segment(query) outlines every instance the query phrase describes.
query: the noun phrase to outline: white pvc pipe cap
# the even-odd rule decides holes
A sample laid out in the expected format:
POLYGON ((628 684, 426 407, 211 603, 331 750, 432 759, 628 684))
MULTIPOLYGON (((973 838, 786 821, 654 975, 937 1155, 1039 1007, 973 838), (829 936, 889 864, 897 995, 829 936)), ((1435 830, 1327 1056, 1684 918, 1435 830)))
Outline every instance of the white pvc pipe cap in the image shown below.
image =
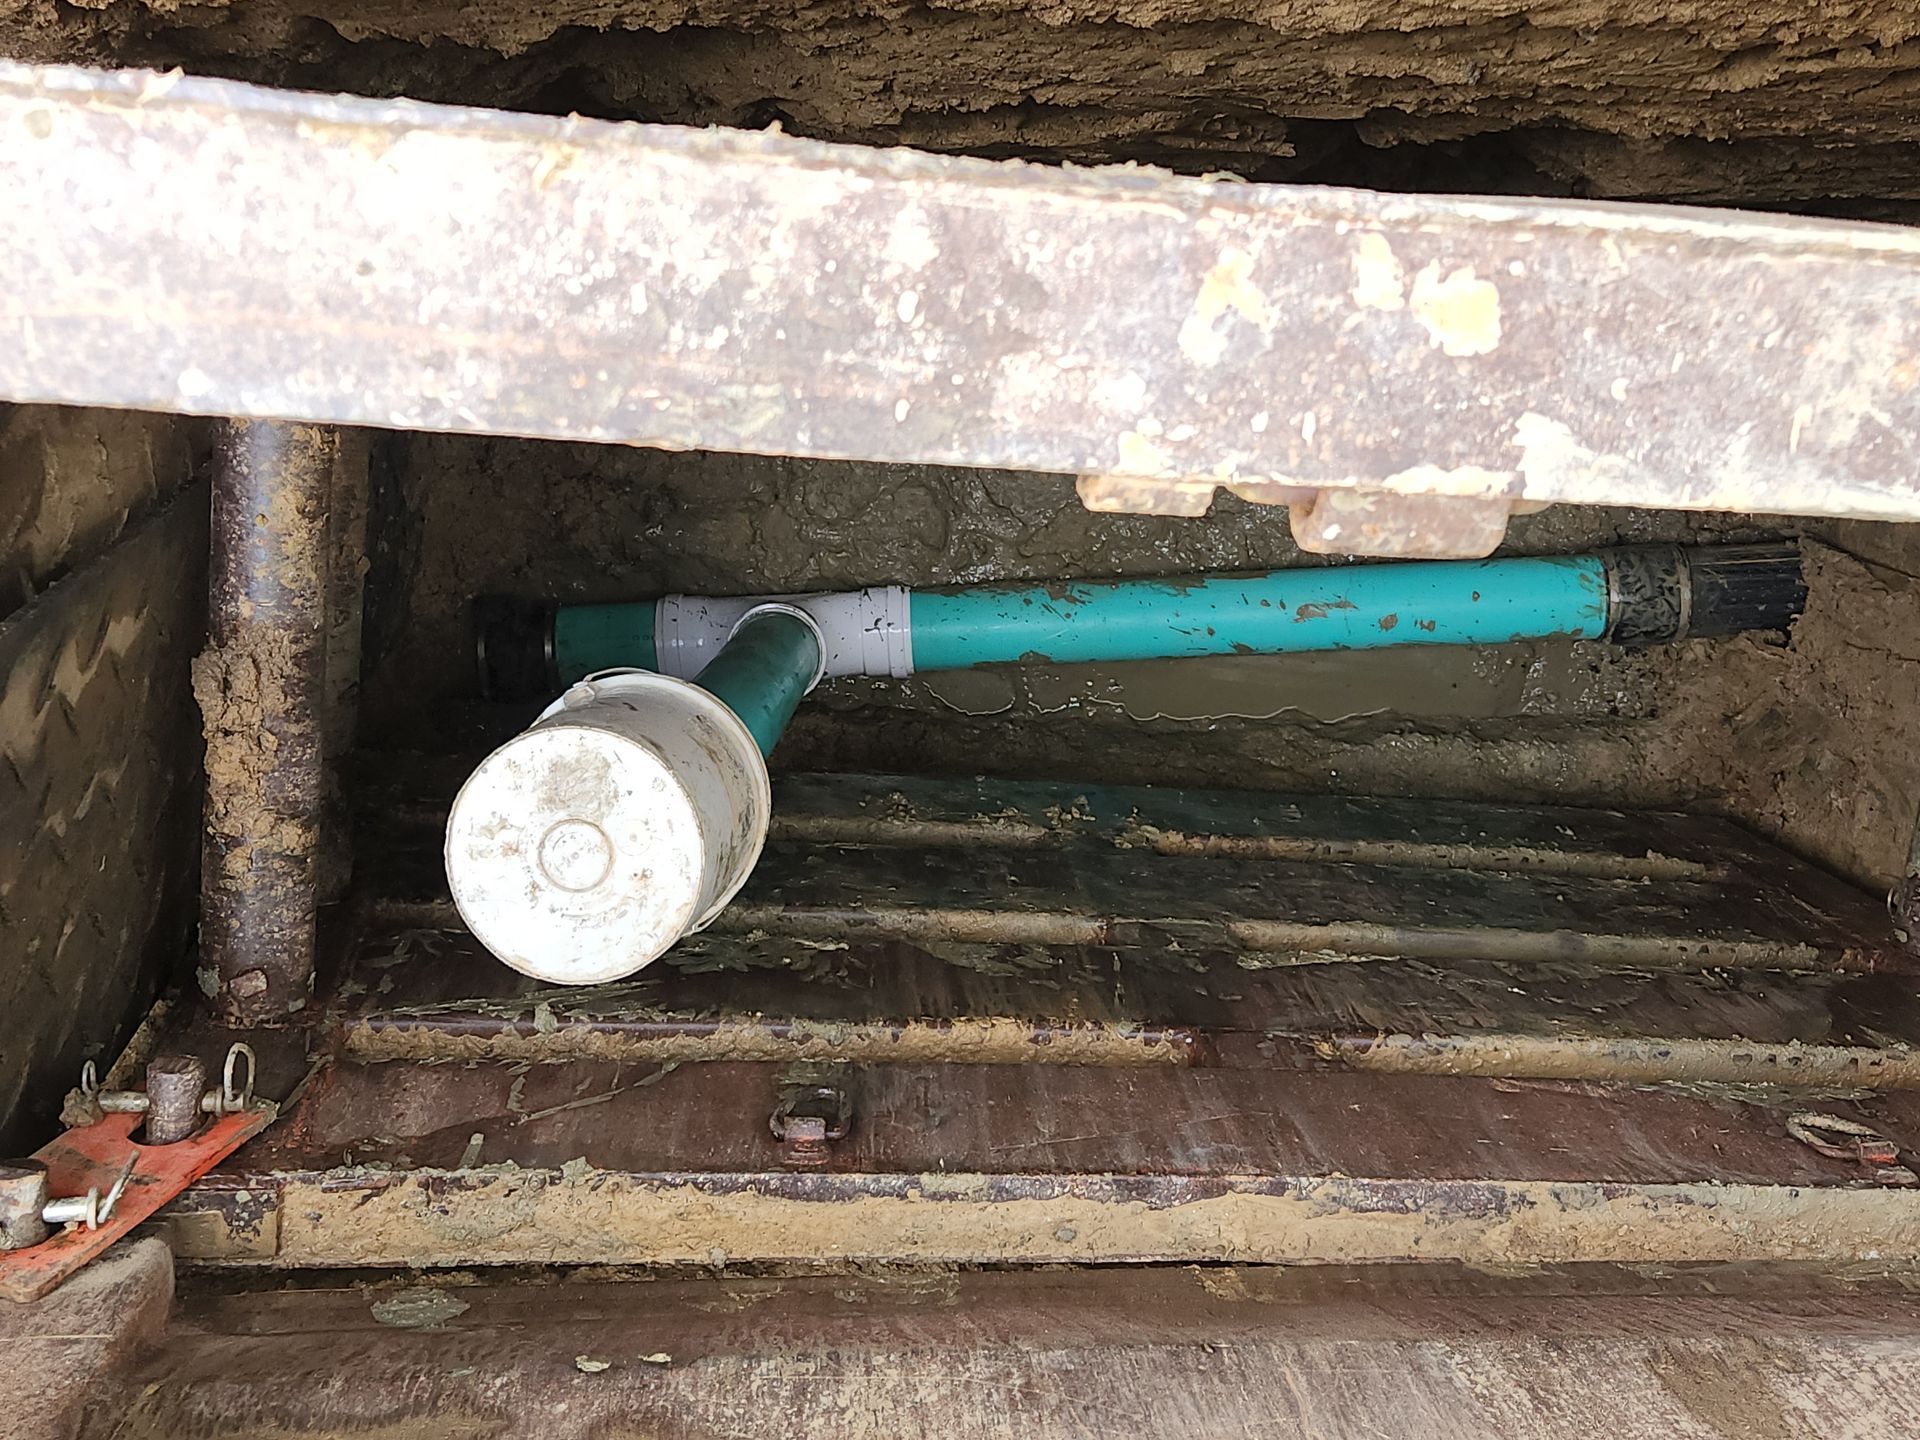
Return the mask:
POLYGON ((743 883, 763 843, 771 803, 764 763, 743 725, 718 700, 693 686, 661 676, 599 676, 574 688, 530 729, 496 750, 468 777, 449 815, 445 862, 455 904, 472 933, 505 964, 536 978, 563 984, 598 984, 632 974, 712 918, 743 883))

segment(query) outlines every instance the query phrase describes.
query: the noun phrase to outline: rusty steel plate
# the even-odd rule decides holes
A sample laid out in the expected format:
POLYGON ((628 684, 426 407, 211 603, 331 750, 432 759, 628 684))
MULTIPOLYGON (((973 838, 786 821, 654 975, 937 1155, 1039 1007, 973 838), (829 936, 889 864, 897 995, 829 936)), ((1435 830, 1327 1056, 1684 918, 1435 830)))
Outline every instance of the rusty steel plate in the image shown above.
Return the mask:
POLYGON ((1676 208, 1384 194, 1187 179, 1140 168, 1075 170, 806 142, 777 134, 616 124, 369 99, 304 95, 174 76, 2 65, 0 82, 0 398, 833 458, 1006 467, 1174 485, 1217 482, 1293 496, 1327 486, 1506 502, 1562 501, 1898 518, 1920 518, 1920 235, 1906 228, 1676 208))

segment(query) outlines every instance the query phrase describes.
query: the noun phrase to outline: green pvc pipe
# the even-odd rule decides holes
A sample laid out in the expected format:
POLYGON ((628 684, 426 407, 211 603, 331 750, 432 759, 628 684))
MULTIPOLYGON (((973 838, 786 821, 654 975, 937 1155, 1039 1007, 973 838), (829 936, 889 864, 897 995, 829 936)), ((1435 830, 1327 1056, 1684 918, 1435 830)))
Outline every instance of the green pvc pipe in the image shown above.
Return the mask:
POLYGON ((819 673, 822 659, 818 635, 806 621, 790 613, 764 611, 747 617, 693 683, 719 698, 745 725, 764 756, 770 755, 801 700, 809 692, 819 673))
MULTIPOLYGON (((1608 629, 1608 579, 1604 558, 1590 555, 1467 562, 1413 562, 1284 570, 1249 576, 997 585, 911 592, 911 655, 915 671, 945 670, 1000 663, 1111 661, 1247 653, 1272 654, 1414 645, 1481 645, 1552 636, 1598 638, 1608 629)), ((654 601, 561 607, 554 616, 554 660, 564 680, 618 666, 657 668, 654 601)))
POLYGON ((914 670, 942 670, 1016 661, 1059 663, 1374 648, 1399 645, 1478 645, 1549 636, 1599 637, 1608 625, 1608 587, 1605 563, 1598 555, 1471 562, 1419 562, 1285 570, 1254 576, 997 585, 946 591, 914 591, 910 599, 914 670))
POLYGON ((553 613, 553 667, 566 683, 602 670, 618 668, 658 669, 654 629, 655 603, 648 602, 563 606, 553 613))

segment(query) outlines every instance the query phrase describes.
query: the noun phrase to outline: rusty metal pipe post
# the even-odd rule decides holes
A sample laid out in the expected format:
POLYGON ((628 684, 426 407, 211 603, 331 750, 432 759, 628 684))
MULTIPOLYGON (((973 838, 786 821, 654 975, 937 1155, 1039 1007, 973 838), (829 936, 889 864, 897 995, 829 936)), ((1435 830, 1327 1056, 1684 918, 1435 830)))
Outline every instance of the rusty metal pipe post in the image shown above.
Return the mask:
POLYGON ((323 700, 327 651, 328 505, 340 437, 329 428, 269 422, 224 424, 215 443, 208 649, 194 664, 194 689, 204 717, 207 778, 203 862, 200 982, 224 1020, 237 1026, 285 1019, 305 1006, 311 994, 315 948, 316 856, 324 793, 323 700))

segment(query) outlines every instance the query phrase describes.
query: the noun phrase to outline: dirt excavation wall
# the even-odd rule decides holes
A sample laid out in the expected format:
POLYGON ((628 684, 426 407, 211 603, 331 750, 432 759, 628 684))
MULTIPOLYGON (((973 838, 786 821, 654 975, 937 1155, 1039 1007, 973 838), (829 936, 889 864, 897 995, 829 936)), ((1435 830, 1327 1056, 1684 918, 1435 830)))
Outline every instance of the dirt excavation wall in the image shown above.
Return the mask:
POLYGON ((387 0, 244 0, 183 6, 171 0, 0 0, 0 52, 24 58, 165 65, 308 87, 688 123, 783 127, 820 138, 1092 161, 1130 159, 1256 176, 1412 188, 1706 198, 1754 203, 1892 199, 1920 194, 1920 10, 1906 0, 1559 0, 1529 5, 1503 0, 962 0, 933 7, 826 0, 518 0, 514 3, 394 5, 387 0))

